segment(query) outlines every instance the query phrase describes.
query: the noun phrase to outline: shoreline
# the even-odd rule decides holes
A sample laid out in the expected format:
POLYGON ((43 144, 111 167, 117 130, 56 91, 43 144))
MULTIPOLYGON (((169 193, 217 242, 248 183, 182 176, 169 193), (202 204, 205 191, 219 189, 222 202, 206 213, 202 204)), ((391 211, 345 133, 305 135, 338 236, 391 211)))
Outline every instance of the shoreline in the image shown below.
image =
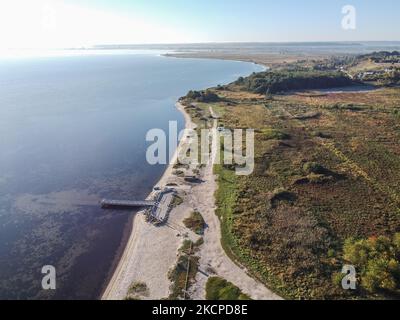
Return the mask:
MULTIPOLYGON (((126 270, 129 262, 129 256, 132 252, 138 240, 138 232, 140 228, 140 223, 138 218, 143 214, 143 211, 139 211, 133 215, 128 223, 131 224, 126 228, 131 232, 127 237, 126 243, 122 243, 120 247, 124 248, 114 264, 114 270, 110 272, 110 274, 107 279, 107 283, 104 287, 100 296, 100 300, 116 300, 116 294, 118 283, 126 270)), ((179 142, 174 154, 163 174, 154 187, 159 186, 165 186, 169 178, 173 176, 174 166, 178 158, 178 154, 182 149, 186 141, 186 137, 184 134, 179 142)), ((185 110, 184 106, 177 100, 175 107, 181 112, 184 117, 184 130, 195 128, 192 122, 189 114, 185 110)), ((152 190, 145 200, 151 200, 154 196, 155 192, 152 190)))
MULTIPOLYGON (((211 275, 219 276, 231 282, 237 286, 246 294, 256 300, 282 300, 279 296, 266 287, 264 283, 248 274, 248 270, 230 258, 222 247, 221 238, 221 222, 215 212, 216 206, 213 199, 218 186, 214 172, 214 163, 217 152, 217 144, 216 135, 213 134, 211 156, 211 162, 204 169, 202 176, 204 183, 197 185, 186 184, 183 180, 173 174, 174 166, 178 155, 186 145, 188 138, 185 134, 180 141, 175 153, 166 170, 156 185, 162 187, 171 179, 176 185, 179 195, 184 197, 183 203, 172 210, 169 219, 169 224, 178 228, 158 227, 146 222, 145 216, 139 212, 133 219, 132 231, 127 244, 116 269, 102 296, 101 300, 124 300, 131 285, 140 283, 145 284, 148 289, 148 294, 139 298, 155 300, 168 299, 170 294, 171 282, 169 275, 172 267, 176 264, 183 241, 189 239, 194 242, 198 240, 199 236, 183 226, 183 220, 189 216, 190 212, 200 211, 207 225, 203 238, 204 242, 198 253, 200 270, 211 270, 209 274, 197 273, 195 280, 188 291, 193 299, 204 300, 206 296, 205 290, 207 280, 211 275)), ((183 113, 185 120, 185 130, 195 128, 196 126, 182 104, 178 101, 175 106, 183 113)), ((213 129, 217 127, 218 122, 214 121, 213 129)), ((147 199, 153 196, 152 192, 147 199)), ((213 113, 211 107, 209 112, 213 113)))
MULTIPOLYGON (((110 273, 108 280, 101 295, 101 300, 120 300, 126 297, 130 286, 134 283, 144 283, 150 286, 150 295, 142 298, 156 300, 167 298, 170 292, 171 281, 168 277, 170 270, 176 263, 180 248, 184 239, 180 233, 176 234, 167 228, 161 229, 146 222, 142 210, 133 215, 127 242, 121 245, 123 252, 115 263, 116 267, 110 273), (162 243, 162 248, 156 246, 154 242, 162 243), (154 262, 154 256, 158 256, 158 261, 154 262)), ((176 188, 184 195, 190 194, 189 199, 185 200, 183 204, 173 210, 173 218, 171 222, 176 225, 182 225, 183 220, 188 217, 189 213, 203 207, 204 212, 208 212, 208 220, 214 227, 212 232, 207 232, 209 240, 205 239, 208 245, 202 249, 201 260, 204 268, 214 263, 207 258, 213 257, 219 264, 214 266, 220 275, 234 283, 238 284, 245 293, 257 299, 266 300, 281 299, 261 283, 247 274, 247 270, 228 257, 221 245, 221 236, 220 223, 214 211, 216 206, 202 205, 214 196, 217 185, 213 170, 213 162, 206 170, 207 182, 203 187, 194 188, 189 186, 174 175, 173 171, 179 155, 186 146, 188 138, 185 133, 180 140, 174 154, 160 179, 154 186, 163 188, 172 181, 176 184, 176 188)), ((193 122, 189 113, 185 111, 185 107, 179 100, 174 104, 184 117, 184 130, 195 129, 197 125, 193 122)), ((205 286, 204 279, 196 280, 193 289, 193 295, 199 299, 205 299, 205 286)), ((263 69, 260 73, 270 68, 265 65, 251 61, 263 69)), ((186 237, 190 234, 189 238, 197 239, 196 235, 186 229, 186 237)), ((151 200, 155 194, 154 188, 145 200, 151 200)), ((231 59, 238 62, 250 62, 231 59)))
POLYGON ((135 217, 137 213, 130 215, 126 224, 124 227, 123 234, 120 245, 119 245, 116 253, 113 259, 112 264, 102 286, 99 294, 96 300, 102 300, 105 293, 114 275, 117 270, 126 248, 128 244, 130 238, 133 231, 133 226, 135 217))
POLYGON ((203 59, 210 60, 231 61, 254 64, 263 68, 262 72, 285 66, 290 63, 294 63, 300 60, 307 59, 309 60, 314 59, 324 59, 332 56, 332 54, 312 54, 306 55, 298 53, 288 53, 284 54, 268 53, 247 53, 211 52, 205 52, 195 51, 193 52, 171 52, 163 54, 162 55, 169 58, 186 59, 203 59))

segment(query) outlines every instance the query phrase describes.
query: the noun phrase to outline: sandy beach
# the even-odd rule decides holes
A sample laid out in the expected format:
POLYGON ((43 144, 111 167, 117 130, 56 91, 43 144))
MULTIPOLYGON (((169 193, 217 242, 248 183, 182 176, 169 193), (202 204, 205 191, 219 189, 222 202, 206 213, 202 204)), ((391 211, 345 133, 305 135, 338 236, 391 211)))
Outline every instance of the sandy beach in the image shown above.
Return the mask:
MULTIPOLYGON (((177 156, 187 145, 188 136, 184 135, 175 153, 173 160, 158 183, 157 187, 163 187, 169 184, 177 184, 175 188, 184 202, 171 211, 167 226, 158 227, 146 222, 145 215, 138 213, 133 220, 132 231, 123 254, 115 271, 102 297, 103 300, 120 300, 125 298, 132 283, 145 283, 148 289, 147 294, 139 299, 150 299, 155 300, 168 298, 171 284, 168 276, 169 272, 177 262, 178 252, 185 238, 196 241, 199 237, 184 227, 183 222, 193 211, 199 211, 203 216, 208 226, 204 235, 204 242, 199 251, 199 268, 202 272, 198 273, 194 283, 189 289, 190 298, 200 300, 205 299, 205 285, 209 276, 216 275, 224 278, 238 286, 242 291, 254 299, 270 300, 280 298, 259 282, 250 277, 246 271, 231 261, 222 248, 221 241, 220 222, 215 213, 215 203, 214 194, 217 187, 216 178, 213 173, 213 165, 218 146, 216 135, 213 137, 211 162, 201 170, 200 179, 204 182, 195 185, 186 183, 184 179, 173 174, 177 156), (205 272, 205 270, 213 270, 212 274, 205 272)), ((185 115, 185 129, 194 129, 195 125, 187 114, 183 105, 177 102, 176 107, 185 115)), ((194 168, 187 168, 185 174, 189 176, 194 168)), ((154 194, 150 194, 148 199, 152 198, 154 194)), ((214 128, 218 125, 215 119, 214 128)))

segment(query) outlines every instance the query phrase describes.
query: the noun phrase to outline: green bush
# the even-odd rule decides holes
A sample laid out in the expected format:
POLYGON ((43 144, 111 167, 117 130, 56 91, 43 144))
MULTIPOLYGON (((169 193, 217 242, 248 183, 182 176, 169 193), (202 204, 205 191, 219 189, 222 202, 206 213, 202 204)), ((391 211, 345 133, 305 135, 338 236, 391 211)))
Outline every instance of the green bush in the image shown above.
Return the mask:
POLYGON ((208 279, 206 286, 206 300, 212 300, 216 301, 220 300, 224 301, 241 300, 250 300, 250 297, 242 293, 240 289, 231 283, 224 279, 217 277, 212 277, 208 279))
POLYGON ((125 299, 128 300, 138 300, 142 297, 148 297, 149 295, 149 290, 146 284, 147 283, 139 282, 136 282, 132 283, 128 290, 128 293, 125 299))
POLYGON ((254 74, 244 79, 239 79, 236 83, 237 85, 241 85, 251 92, 268 95, 292 90, 315 89, 348 86, 353 84, 352 80, 341 72, 333 72, 309 70, 285 70, 281 71, 268 71, 254 74))
POLYGON ((275 129, 267 128, 266 129, 262 129, 261 132, 265 140, 286 140, 290 139, 290 135, 286 133, 275 129))
POLYGON ((342 281, 343 279, 346 275, 342 273, 338 272, 334 273, 332 277, 332 281, 335 286, 340 287, 342 285, 342 281))
POLYGON ((325 174, 327 171, 328 170, 321 165, 317 163, 313 162, 308 162, 303 165, 303 170, 307 173, 312 174, 310 173, 317 174, 325 174))
POLYGON ((192 214, 186 219, 183 222, 186 227, 190 229, 194 232, 199 235, 203 235, 204 234, 204 230, 206 226, 205 222, 202 216, 199 212, 192 212, 192 214))
POLYGON ((368 262, 366 270, 364 275, 362 278, 362 286, 366 289, 371 292, 376 292, 382 289, 391 291, 395 291, 398 287, 398 282, 396 281, 395 274, 399 272, 399 262, 393 259, 377 258, 368 262))
POLYGON ((173 198, 172 202, 171 203, 171 207, 174 208, 175 208, 181 205, 184 201, 180 196, 176 195, 173 198))
POLYGON ((220 101, 220 99, 218 95, 213 92, 209 90, 205 90, 207 91, 189 91, 189 92, 186 97, 189 99, 194 100, 198 102, 210 103, 211 102, 216 102, 220 101))
POLYGON ((392 239, 384 236, 370 238, 366 240, 360 240, 350 239, 346 240, 343 248, 344 252, 344 259, 353 264, 356 268, 363 288, 372 293, 376 293, 383 290, 393 292, 397 292, 400 287, 400 233, 396 233, 392 239))

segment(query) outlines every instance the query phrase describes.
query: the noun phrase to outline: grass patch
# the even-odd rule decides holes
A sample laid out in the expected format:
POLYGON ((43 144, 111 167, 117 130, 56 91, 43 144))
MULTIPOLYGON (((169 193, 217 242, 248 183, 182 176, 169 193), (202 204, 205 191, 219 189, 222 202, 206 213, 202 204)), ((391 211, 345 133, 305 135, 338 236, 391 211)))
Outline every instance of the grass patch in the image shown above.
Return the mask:
POLYGON ((249 296, 241 292, 239 288, 234 285, 226 280, 218 277, 212 277, 208 279, 206 286, 206 299, 216 301, 220 300, 224 301, 245 300, 252 300, 249 296))
POLYGON ((261 130, 262 135, 263 139, 268 140, 286 140, 290 139, 290 135, 286 133, 279 130, 274 129, 270 128, 266 128, 261 130))
POLYGON ((128 290, 126 300, 140 300, 140 298, 147 297, 149 296, 149 290, 146 284, 147 283, 139 282, 136 282, 132 283, 128 290))
POLYGON ((192 212, 189 218, 185 219, 183 222, 186 227, 190 229, 194 232, 199 235, 203 235, 204 234, 204 230, 206 226, 204 219, 200 213, 198 212, 192 212))
POLYGON ((218 188, 215 195, 217 207, 216 212, 221 222, 221 244, 224 250, 231 260, 239 264, 244 264, 249 270, 253 276, 273 287, 278 294, 289 296, 288 292, 283 290, 283 285, 280 279, 273 276, 273 275, 265 264, 261 261, 253 257, 249 248, 242 246, 239 238, 232 232, 234 224, 234 216, 235 206, 238 200, 238 178, 234 171, 226 169, 223 165, 214 165, 214 171, 217 176, 218 174, 218 188))
POLYGON ((183 200, 182 197, 178 196, 179 195, 174 195, 173 199, 171 203, 171 207, 174 208, 178 207, 179 205, 183 204, 183 200))

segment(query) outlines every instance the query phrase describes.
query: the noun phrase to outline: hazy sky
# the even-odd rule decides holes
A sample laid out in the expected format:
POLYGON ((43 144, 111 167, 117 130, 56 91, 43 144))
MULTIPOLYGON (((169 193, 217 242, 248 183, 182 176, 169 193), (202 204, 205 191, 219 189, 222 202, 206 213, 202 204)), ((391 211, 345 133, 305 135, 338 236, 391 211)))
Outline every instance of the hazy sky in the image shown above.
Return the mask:
POLYGON ((277 42, 300 41, 333 41, 400 40, 400 0, 279 0, 274 1, 270 0, 0 0, 0 48, 11 47, 17 48, 26 47, 32 48, 86 46, 98 44, 147 43, 233 42, 249 42, 256 41, 277 42), (346 5, 353 5, 356 9, 356 30, 346 30, 342 29, 342 8, 346 5))

